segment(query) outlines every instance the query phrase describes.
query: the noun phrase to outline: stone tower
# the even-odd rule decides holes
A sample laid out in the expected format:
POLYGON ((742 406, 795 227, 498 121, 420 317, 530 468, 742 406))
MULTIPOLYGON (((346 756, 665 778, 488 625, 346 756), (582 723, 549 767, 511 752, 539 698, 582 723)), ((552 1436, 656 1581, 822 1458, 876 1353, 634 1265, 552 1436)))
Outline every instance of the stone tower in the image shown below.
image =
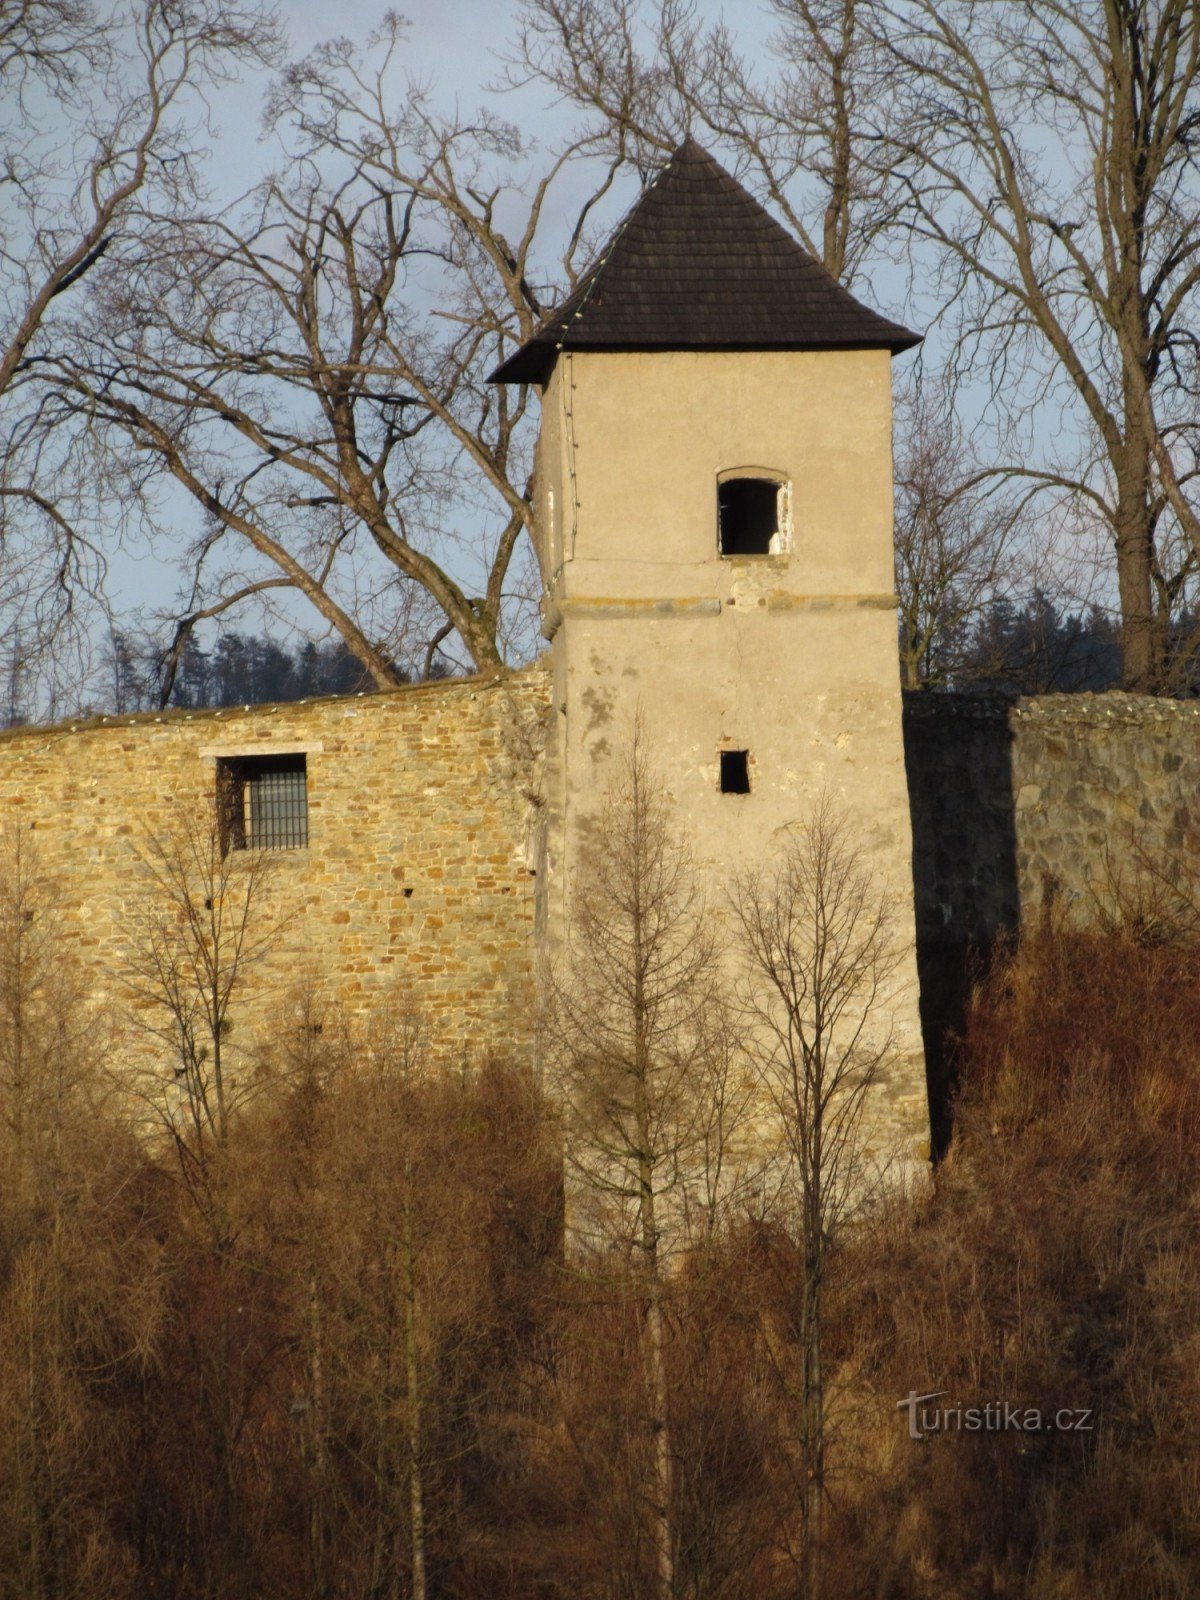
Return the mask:
POLYGON ((722 905, 737 868, 769 860, 822 793, 846 815, 874 870, 885 881, 910 952, 891 1008, 897 1054, 870 1116, 875 1153, 910 1160, 928 1153, 928 1120, 912 937, 911 837, 903 756, 892 553, 891 356, 918 343, 917 337, 858 303, 695 142, 687 141, 643 194, 571 297, 493 374, 493 381, 537 384, 543 407, 536 480, 544 633, 550 641, 554 682, 542 927, 551 948, 562 930, 581 833, 639 711, 651 758, 705 877, 709 904, 722 905))

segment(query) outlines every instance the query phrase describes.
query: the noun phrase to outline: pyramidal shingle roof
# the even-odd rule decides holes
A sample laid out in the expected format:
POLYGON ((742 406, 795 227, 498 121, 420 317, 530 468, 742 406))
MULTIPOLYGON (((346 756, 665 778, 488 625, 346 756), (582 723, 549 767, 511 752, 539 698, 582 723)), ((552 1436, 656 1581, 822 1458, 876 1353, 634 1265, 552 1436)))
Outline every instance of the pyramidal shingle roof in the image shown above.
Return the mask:
POLYGON ((696 142, 688 138, 642 194, 569 298, 490 376, 492 382, 545 382, 561 350, 822 349, 887 348, 894 354, 918 344, 921 337, 862 305, 696 142))

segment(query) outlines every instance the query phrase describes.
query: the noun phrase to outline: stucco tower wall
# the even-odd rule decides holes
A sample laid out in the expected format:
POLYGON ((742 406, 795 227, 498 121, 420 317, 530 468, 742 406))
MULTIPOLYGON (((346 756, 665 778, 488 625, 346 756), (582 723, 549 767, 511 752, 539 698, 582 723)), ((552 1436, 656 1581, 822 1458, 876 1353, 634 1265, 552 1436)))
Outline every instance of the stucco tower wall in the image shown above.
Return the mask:
POLYGON ((905 955, 888 1017, 896 1047, 890 1072, 873 1105, 868 1141, 881 1159, 926 1154, 928 1117, 913 950, 911 847, 895 637, 892 554, 890 361, 887 351, 820 352, 563 353, 544 392, 539 478, 546 631, 553 639, 555 757, 551 767, 555 836, 549 854, 549 939, 560 938, 569 913, 569 888, 587 827, 640 711, 651 756, 703 875, 707 901, 722 915, 738 868, 768 863, 823 794, 844 814, 889 900, 905 955), (789 487, 789 547, 778 555, 723 559, 717 544, 717 481, 721 472, 755 468, 778 474, 789 487), (747 796, 719 792, 719 750, 749 750, 751 791, 747 796))

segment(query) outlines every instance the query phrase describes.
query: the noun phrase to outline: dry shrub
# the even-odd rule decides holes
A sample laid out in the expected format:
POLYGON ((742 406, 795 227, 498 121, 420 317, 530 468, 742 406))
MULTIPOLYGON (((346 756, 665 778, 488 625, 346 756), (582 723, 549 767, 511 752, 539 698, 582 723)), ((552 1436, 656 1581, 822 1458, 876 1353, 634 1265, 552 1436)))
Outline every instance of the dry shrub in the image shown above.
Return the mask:
POLYGON ((529 1468, 526 1453, 530 1406, 526 1367, 539 1336, 540 1278, 560 1244, 561 1172, 552 1121, 528 1072, 497 1061, 463 1073, 430 1074, 406 1019, 393 1037, 331 1044, 331 1027, 264 1113, 263 1161, 258 1168, 273 1266, 280 1277, 286 1347, 272 1382, 272 1406, 284 1465, 272 1487, 298 1596, 415 1593, 414 1481, 420 1490, 421 1548, 429 1594, 516 1596, 529 1591, 529 1574, 510 1534, 529 1468))
POLYGON ((858 1591, 892 1596, 1020 1594, 1034 1600, 1192 1595, 1200 1584, 1200 1008, 1200 952, 1193 944, 1152 943, 1118 928, 1085 932, 1049 927, 1005 963, 977 999, 966 1039, 954 1145, 940 1172, 935 1202, 913 1222, 900 1219, 857 1246, 871 1264, 855 1314, 870 1351, 862 1376, 878 1396, 874 1420, 856 1441, 873 1493, 843 1507, 844 1546, 859 1548, 858 1591), (1011 1402, 1052 1417, 1062 1408, 1089 1413, 1090 1430, 947 1432, 911 1442, 896 1402, 910 1392, 949 1391, 941 1405, 1011 1402))
MULTIPOLYGON (((682 1597, 719 1596, 724 1600, 754 1600, 795 1595, 799 1565, 800 1458, 793 1400, 802 1357, 794 1277, 800 1249, 780 1232, 746 1221, 689 1254, 668 1282, 664 1309, 672 1458, 672 1524, 676 1592, 682 1597)), ((653 1508, 647 1504, 648 1462, 654 1444, 652 1407, 648 1404, 643 1356, 644 1306, 635 1263, 627 1251, 576 1252, 555 1276, 555 1308, 544 1368, 535 1376, 541 1416, 527 1511, 537 1511, 522 1533, 539 1541, 541 1593, 601 1600, 617 1595, 637 1600, 653 1591, 656 1578, 653 1508)))
MULTIPOLYGON (((642 1599, 655 1585, 654 1507, 646 1503, 656 1412, 646 1394, 644 1269, 626 1246, 567 1260, 562 1249, 561 1131, 528 1074, 503 1065, 432 1075, 406 1016, 366 1039, 310 999, 278 1031, 251 1098, 234 1109, 224 1167, 228 1232, 215 1239, 171 1148, 140 1143, 116 1119, 66 987, 48 980, 39 906, 18 896, 0 930, 0 1589, 7 1594, 315 1599, 415 1593, 418 1543, 429 1597, 642 1599)), ((965 1039, 956 1138, 928 1203, 894 1202, 828 1240, 825 1348, 829 1402, 824 1599, 1022 1596, 1029 1600, 1163 1600, 1200 1593, 1200 951, 1185 938, 1150 937, 1140 913, 1085 933, 1050 924, 999 967, 976 1001, 965 1039), (945 1432, 912 1441, 896 1402, 910 1392, 948 1391, 945 1401, 1089 1413, 1089 1430, 945 1432)), ((663 1280, 675 1591, 680 1600, 779 1600, 804 1592, 804 1242, 794 1227, 728 1216, 663 1280)))
POLYGON ((530 1593, 541 1552, 529 1537, 530 1435, 541 1425, 531 1387, 544 1330, 542 1278, 561 1248, 561 1170, 556 1129, 528 1073, 499 1064, 437 1077, 378 1042, 351 1038, 332 1011, 307 1007, 279 1031, 256 1095, 231 1115, 222 1169, 223 1235, 217 1240, 170 1144, 139 1141, 98 1096, 104 1088, 65 1013, 45 1016, 36 985, 26 983, 20 1082, 13 1075, 12 1025, 0 1033, 0 1593, 238 1599, 260 1594, 309 1600, 413 1593, 412 1446, 422 1487, 428 1594, 518 1596, 530 1593), (405 1304, 413 1298, 412 1338, 406 1338, 405 1304), (18 1088, 24 1113, 14 1132, 18 1088))
POLYGON ((156 1221, 161 1195, 152 1170, 107 1086, 103 1066, 104 1020, 82 1004, 72 967, 59 946, 56 897, 21 835, 0 836, 0 1593, 18 1595, 138 1595, 137 1547, 122 1486, 137 1476, 136 1394, 155 1365, 165 1323, 160 1237, 156 1221))

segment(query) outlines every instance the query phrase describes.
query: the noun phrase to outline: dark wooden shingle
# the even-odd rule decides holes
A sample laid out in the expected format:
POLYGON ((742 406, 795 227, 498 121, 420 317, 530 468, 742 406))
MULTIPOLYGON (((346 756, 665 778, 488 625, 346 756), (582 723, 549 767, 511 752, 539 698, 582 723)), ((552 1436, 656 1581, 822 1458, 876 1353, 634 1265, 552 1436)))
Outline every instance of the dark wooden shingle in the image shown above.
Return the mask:
POLYGON ((688 138, 643 193, 570 297, 491 375, 492 382, 545 382, 560 350, 823 349, 885 348, 897 353, 920 342, 920 337, 864 306, 851 295, 695 141, 688 138))

